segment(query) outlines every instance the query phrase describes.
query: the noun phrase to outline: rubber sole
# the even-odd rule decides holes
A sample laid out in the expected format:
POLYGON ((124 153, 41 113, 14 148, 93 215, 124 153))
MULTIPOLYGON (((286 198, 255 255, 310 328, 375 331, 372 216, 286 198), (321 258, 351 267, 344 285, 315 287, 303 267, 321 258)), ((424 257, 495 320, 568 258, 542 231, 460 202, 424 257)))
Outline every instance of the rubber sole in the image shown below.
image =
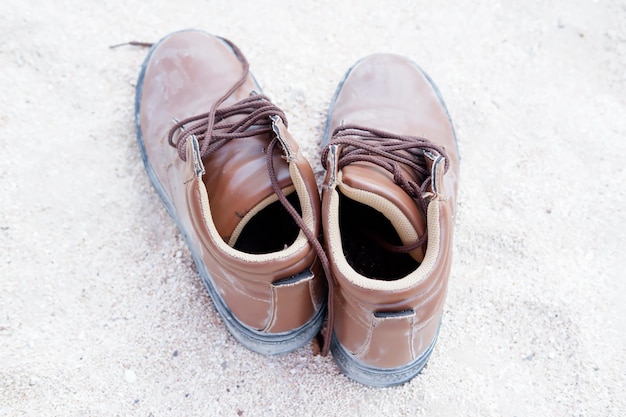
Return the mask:
POLYGON ((358 359, 344 348, 342 344, 339 342, 334 333, 331 342, 331 351, 336 363, 343 373, 349 378, 365 385, 377 387, 389 387, 403 384, 409 381, 419 374, 426 365, 434 349, 439 331, 439 326, 436 336, 425 352, 412 362, 400 367, 390 368, 381 368, 368 365, 358 359))
MULTIPOLYGON (((218 313, 221 317, 226 327, 236 340, 251 351, 267 355, 273 355, 290 352, 304 346, 316 336, 320 329, 324 320, 326 308, 324 304, 309 321, 302 326, 291 331, 280 333, 271 333, 261 332, 246 325, 236 318, 220 295, 208 269, 198 252, 190 240, 189 235, 181 223, 177 215, 177 211, 151 165, 145 148, 140 121, 141 100, 145 73, 148 64, 153 53, 163 41, 179 32, 174 32, 152 46, 141 68, 136 89, 135 112, 135 120, 138 144, 146 171, 156 191, 166 208, 178 227, 191 253, 199 274, 218 313)), ((305 270, 303 274, 311 273, 305 270)))

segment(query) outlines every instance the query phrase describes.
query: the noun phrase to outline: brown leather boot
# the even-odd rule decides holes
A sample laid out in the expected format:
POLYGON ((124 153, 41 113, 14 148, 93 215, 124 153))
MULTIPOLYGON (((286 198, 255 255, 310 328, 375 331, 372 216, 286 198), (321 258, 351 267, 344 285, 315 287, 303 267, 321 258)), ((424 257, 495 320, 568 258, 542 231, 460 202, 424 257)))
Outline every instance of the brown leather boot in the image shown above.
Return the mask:
POLYGON ((425 365, 433 349, 439 331, 450 268, 459 161, 454 130, 445 106, 437 89, 425 73, 407 58, 379 53, 359 61, 349 70, 336 92, 327 122, 322 163, 327 170, 322 197, 322 224, 334 279, 334 296, 329 302, 329 316, 334 324, 331 350, 338 365, 348 377, 368 385, 385 386, 403 383, 417 375, 425 365))
POLYGON ((324 279, 316 253, 321 247, 316 239, 319 229, 319 196, 314 174, 287 129, 286 116, 262 92, 248 69, 248 63, 238 48, 229 41, 198 31, 181 31, 168 36, 153 46, 141 69, 136 93, 136 123, 139 146, 150 179, 188 244, 199 272, 219 313, 233 336, 249 349, 266 354, 275 354, 293 350, 309 342, 318 332, 325 314, 325 296, 324 279))

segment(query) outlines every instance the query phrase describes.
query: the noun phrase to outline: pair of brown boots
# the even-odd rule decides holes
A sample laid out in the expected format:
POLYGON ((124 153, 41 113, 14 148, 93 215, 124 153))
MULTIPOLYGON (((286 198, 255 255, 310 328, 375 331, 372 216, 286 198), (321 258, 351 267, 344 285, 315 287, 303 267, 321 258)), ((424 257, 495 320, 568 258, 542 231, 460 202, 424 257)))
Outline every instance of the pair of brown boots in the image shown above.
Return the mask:
POLYGON ((327 318, 322 355, 331 350, 338 365, 347 376, 367 385, 386 386, 403 383, 417 375, 427 362, 438 335, 450 269, 459 161, 453 125, 437 89, 419 67, 404 57, 380 53, 360 60, 347 72, 332 100, 323 141, 322 163, 326 171, 321 200, 313 170, 288 131, 285 114, 262 94, 241 51, 230 41, 197 30, 175 32, 153 45, 140 72, 136 98, 136 121, 139 146, 150 179, 185 238, 201 276, 224 323, 234 337, 250 350, 266 354, 289 352, 313 340, 327 318))

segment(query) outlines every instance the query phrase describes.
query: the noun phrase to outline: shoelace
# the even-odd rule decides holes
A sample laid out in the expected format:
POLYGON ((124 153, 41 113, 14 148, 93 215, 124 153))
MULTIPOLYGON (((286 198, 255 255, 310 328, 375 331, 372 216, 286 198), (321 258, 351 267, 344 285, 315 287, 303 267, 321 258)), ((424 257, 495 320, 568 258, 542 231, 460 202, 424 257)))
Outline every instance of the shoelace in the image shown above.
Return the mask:
POLYGON ((186 141, 193 136, 197 137, 200 147, 200 154, 203 159, 215 152, 230 140, 272 133, 272 121, 270 116, 279 116, 287 127, 286 115, 279 108, 270 102, 267 96, 253 93, 251 96, 228 107, 217 109, 176 122, 170 131, 168 137, 169 144, 177 149, 180 158, 186 160, 186 141), (246 116, 235 122, 228 120, 233 116, 244 115, 246 116))
MULTIPOLYGON (((201 158, 206 158, 232 139, 239 139, 264 134, 273 134, 271 116, 279 116, 287 127, 287 120, 283 111, 273 104, 266 96, 254 93, 249 97, 228 107, 217 108, 244 84, 249 74, 249 64, 243 54, 235 44, 224 38, 219 38, 231 48, 243 66, 241 78, 220 98, 216 101, 208 112, 181 120, 176 122, 169 132, 168 139, 170 145, 176 148, 181 159, 186 161, 186 141, 194 135, 199 142, 201 158), (245 116, 234 122, 228 120, 233 116, 245 116)), ((300 215, 287 199, 280 187, 275 171, 273 156, 273 150, 280 142, 275 135, 271 140, 266 151, 268 172, 273 190, 281 203, 301 230, 315 251, 324 271, 328 285, 328 305, 327 324, 321 355, 325 356, 329 353, 334 317, 334 310, 332 306, 332 300, 334 296, 334 289, 329 260, 318 238, 308 227, 300 215)))
MULTIPOLYGON (((327 170, 327 158, 331 145, 341 145, 341 150, 337 164, 337 171, 354 162, 370 162, 390 172, 393 176, 393 181, 418 203, 426 216, 429 199, 425 196, 427 189, 432 185, 432 176, 426 162, 424 152, 429 152, 441 155, 445 160, 444 171, 447 172, 449 168, 449 159, 444 149, 425 138, 415 136, 399 135, 354 124, 347 124, 338 127, 333 133, 332 138, 322 152, 322 165, 327 170), (417 172, 422 180, 418 183, 405 177, 402 172, 400 164, 406 165, 417 172)), ((427 240, 427 228, 423 235, 416 241, 410 244, 402 246, 396 246, 383 241, 379 243, 391 252, 406 253, 423 246, 427 240)))

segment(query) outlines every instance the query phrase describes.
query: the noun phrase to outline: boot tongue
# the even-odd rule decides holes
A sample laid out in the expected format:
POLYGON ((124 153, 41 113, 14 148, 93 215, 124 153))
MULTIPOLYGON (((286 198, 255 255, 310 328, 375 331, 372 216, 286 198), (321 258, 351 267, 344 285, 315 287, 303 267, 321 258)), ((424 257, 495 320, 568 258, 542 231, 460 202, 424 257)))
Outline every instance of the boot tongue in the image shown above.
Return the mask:
MULTIPOLYGON (((374 208, 380 212, 391 221, 402 240, 404 245, 411 244, 424 234, 426 229, 425 216, 416 201, 394 182, 392 174, 380 167, 370 162, 354 162, 342 168, 341 184, 337 185, 344 194, 349 194, 349 197, 374 208), (364 191, 367 193, 349 192, 341 185, 347 185, 350 189, 364 191)), ((416 173, 402 165, 402 172, 405 178, 421 183, 416 173)), ((422 262, 425 251, 425 246, 409 252, 418 262, 422 262)))
MULTIPOLYGON (((266 150, 269 142, 267 134, 245 138, 241 140, 231 140, 205 159, 204 163, 206 170, 203 180, 206 186, 211 207, 211 214, 217 230, 226 243, 233 246, 243 227, 254 214, 273 202, 278 201, 271 184, 267 166, 267 157, 266 150)), ((280 147, 276 146, 273 153, 274 168, 281 189, 287 192, 292 183, 287 162, 281 156, 280 147)))

